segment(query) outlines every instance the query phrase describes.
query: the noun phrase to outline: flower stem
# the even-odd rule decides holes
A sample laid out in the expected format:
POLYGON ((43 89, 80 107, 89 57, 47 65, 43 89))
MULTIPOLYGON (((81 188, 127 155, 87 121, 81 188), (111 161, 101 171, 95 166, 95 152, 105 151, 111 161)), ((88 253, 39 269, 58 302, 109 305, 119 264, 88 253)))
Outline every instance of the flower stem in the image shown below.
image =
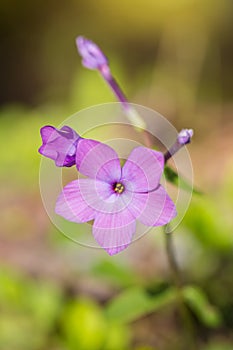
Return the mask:
POLYGON ((166 230, 166 228, 169 228, 169 225, 165 225, 164 228, 166 247, 166 252, 174 283, 177 288, 178 304, 178 309, 180 317, 184 331, 183 335, 184 335, 183 349, 185 350, 189 349, 190 350, 197 350, 198 348, 196 341, 194 325, 193 324, 191 316, 186 306, 183 296, 183 292, 182 290, 183 286, 183 282, 179 267, 176 258, 175 254, 173 238, 173 234, 170 230, 166 230))
POLYGON ((178 265, 175 257, 174 246, 173 241, 172 232, 170 232, 166 231, 166 226, 168 229, 168 225, 167 225, 165 226, 164 226, 166 245, 166 249, 167 257, 170 267, 172 274, 172 278, 173 276, 174 284, 178 287, 176 288, 181 288, 182 286, 182 282, 178 265))
POLYGON ((165 163, 176 153, 185 145, 191 142, 191 139, 194 133, 192 129, 182 129, 178 134, 175 142, 172 146, 164 155, 164 159, 165 163))

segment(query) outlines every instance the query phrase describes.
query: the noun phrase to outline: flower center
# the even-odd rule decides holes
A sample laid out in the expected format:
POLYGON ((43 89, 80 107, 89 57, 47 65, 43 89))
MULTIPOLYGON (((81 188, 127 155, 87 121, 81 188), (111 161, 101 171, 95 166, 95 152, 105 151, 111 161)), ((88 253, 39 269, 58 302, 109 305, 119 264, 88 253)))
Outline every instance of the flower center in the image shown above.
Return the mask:
POLYGON ((123 193, 124 189, 125 189, 124 185, 118 182, 117 182, 113 184, 113 188, 115 192, 120 194, 123 193))

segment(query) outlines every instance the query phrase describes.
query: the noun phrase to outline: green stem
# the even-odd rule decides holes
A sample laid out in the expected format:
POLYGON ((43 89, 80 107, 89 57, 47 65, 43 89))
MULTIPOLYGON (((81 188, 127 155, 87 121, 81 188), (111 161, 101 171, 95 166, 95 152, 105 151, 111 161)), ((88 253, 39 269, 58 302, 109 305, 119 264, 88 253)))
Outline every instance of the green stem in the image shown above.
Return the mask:
POLYGON ((198 349, 196 341, 194 326, 189 311, 186 306, 184 300, 182 291, 183 285, 182 277, 179 268, 176 258, 175 254, 173 238, 173 232, 170 231, 167 224, 164 229, 166 244, 166 252, 174 283, 177 288, 178 298, 178 308, 180 316, 184 330, 184 345, 183 343, 184 350, 196 350, 198 349), (168 230, 165 229, 168 228, 168 230))
POLYGON ((179 269, 175 256, 174 246, 173 241, 172 232, 170 232, 166 231, 166 228, 170 228, 169 227, 167 224, 165 227, 164 225, 165 231, 166 249, 167 258, 169 263, 172 274, 173 279, 176 286, 179 290, 182 286, 182 282, 180 273, 179 269))

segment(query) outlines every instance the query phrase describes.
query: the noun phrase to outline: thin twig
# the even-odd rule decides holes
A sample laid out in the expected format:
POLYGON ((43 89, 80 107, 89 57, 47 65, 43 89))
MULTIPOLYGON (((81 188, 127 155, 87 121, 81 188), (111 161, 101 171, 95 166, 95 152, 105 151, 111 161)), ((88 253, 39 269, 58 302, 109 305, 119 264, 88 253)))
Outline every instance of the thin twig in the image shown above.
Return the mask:
POLYGON ((173 233, 169 229, 169 225, 165 225, 164 228, 165 237, 166 245, 166 251, 167 257, 172 274, 172 276, 174 283, 177 288, 179 313, 182 323, 184 330, 184 350, 191 349, 189 350, 194 350, 198 349, 196 339, 194 326, 189 311, 186 306, 185 303, 182 290, 183 286, 183 282, 179 267, 176 259, 173 238, 173 233), (168 228, 168 230, 165 229, 168 228))
POLYGON ((171 270, 174 282, 174 283, 179 289, 182 287, 182 283, 181 276, 180 274, 178 265, 175 257, 174 246, 173 241, 172 232, 168 231, 165 229, 170 227, 167 225, 165 226, 164 226, 166 245, 166 251, 168 260, 171 270))

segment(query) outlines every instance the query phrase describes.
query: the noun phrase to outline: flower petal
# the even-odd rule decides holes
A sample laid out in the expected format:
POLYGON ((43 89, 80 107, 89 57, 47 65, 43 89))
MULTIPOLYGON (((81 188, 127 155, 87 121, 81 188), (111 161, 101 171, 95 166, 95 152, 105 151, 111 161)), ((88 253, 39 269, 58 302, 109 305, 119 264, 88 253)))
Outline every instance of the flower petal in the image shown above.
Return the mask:
POLYGON ((48 125, 43 127, 42 127, 40 131, 43 143, 49 142, 48 141, 50 137, 51 139, 52 141, 52 136, 54 132, 55 130, 56 132, 56 128, 52 126, 48 125))
MULTIPOLYGON (((61 214, 65 211, 69 215, 79 217, 79 211, 86 207, 95 212, 106 213, 120 213, 125 210, 125 209, 132 198, 132 192, 125 191, 125 193, 119 195, 113 191, 111 184, 104 182, 100 181, 96 181, 88 178, 89 179, 82 179, 76 180, 72 182, 65 186, 57 202, 57 206, 59 202, 59 214, 65 217, 65 216, 61 214)), ((84 220, 80 219, 80 222, 84 222, 89 220, 84 220)), ((76 220, 71 220, 74 221, 79 222, 79 221, 76 217, 76 220)))
POLYGON ((84 200, 87 204, 87 205, 91 207, 98 212, 103 213, 120 213, 125 209, 132 198, 132 192, 125 191, 124 193, 120 194, 115 193, 112 185, 106 182, 90 179, 86 179, 83 182, 80 178, 80 191, 84 200))
POLYGON ((54 160, 56 165, 60 167, 63 166, 69 167, 75 164, 75 156, 77 143, 80 137, 73 129, 67 126, 63 126, 60 130, 52 126, 48 125, 49 126, 44 126, 41 130, 42 145, 39 149, 39 153, 40 153, 44 156, 54 160))
POLYGON ((109 255, 113 255, 118 253, 128 247, 132 240, 132 237, 136 229, 136 222, 132 214, 127 209, 120 213, 110 214, 106 214, 98 213, 94 222, 93 229, 93 233, 94 237, 98 244, 102 247, 107 251, 109 255))
POLYGON ((88 204, 84 199, 80 189, 80 183, 88 182, 88 179, 81 179, 70 182, 68 185, 66 185, 61 193, 58 197, 56 204, 55 212, 59 215, 70 221, 81 223, 89 221, 95 218, 95 210, 91 207, 88 204))
POLYGON ((122 176, 121 181, 128 184, 128 186, 132 192, 147 192, 149 186, 148 182, 147 177, 143 169, 137 164, 128 159, 122 169, 122 176))
POLYGON ((174 204, 170 197, 167 194, 164 188, 160 185, 155 191, 147 193, 134 193, 133 198, 128 207, 128 208, 132 213, 139 221, 145 225, 150 226, 161 226, 166 224, 172 220, 176 215, 176 209, 174 204))
POLYGON ((86 67, 90 69, 97 69, 104 65, 108 65, 108 61, 106 57, 97 45, 93 42, 81 36, 80 36, 76 38, 76 43, 79 53, 83 59, 82 64, 86 67))
POLYGON ((79 172, 93 179, 97 179, 103 181, 111 183, 113 181, 118 181, 121 176, 121 170, 119 158, 116 152, 112 148, 107 145, 97 141, 89 139, 83 139, 78 142, 76 157, 76 165, 79 172))
POLYGON ((122 177, 133 183, 135 192, 145 192, 153 190, 157 188, 163 171, 164 165, 164 157, 162 153, 155 151, 145 147, 141 147, 134 148, 123 167, 122 172, 122 177))
POLYGON ((147 203, 149 199, 149 193, 147 192, 143 193, 139 193, 133 192, 132 195, 130 202, 128 199, 128 208, 129 210, 135 218, 136 219, 142 214, 147 206, 147 203))

